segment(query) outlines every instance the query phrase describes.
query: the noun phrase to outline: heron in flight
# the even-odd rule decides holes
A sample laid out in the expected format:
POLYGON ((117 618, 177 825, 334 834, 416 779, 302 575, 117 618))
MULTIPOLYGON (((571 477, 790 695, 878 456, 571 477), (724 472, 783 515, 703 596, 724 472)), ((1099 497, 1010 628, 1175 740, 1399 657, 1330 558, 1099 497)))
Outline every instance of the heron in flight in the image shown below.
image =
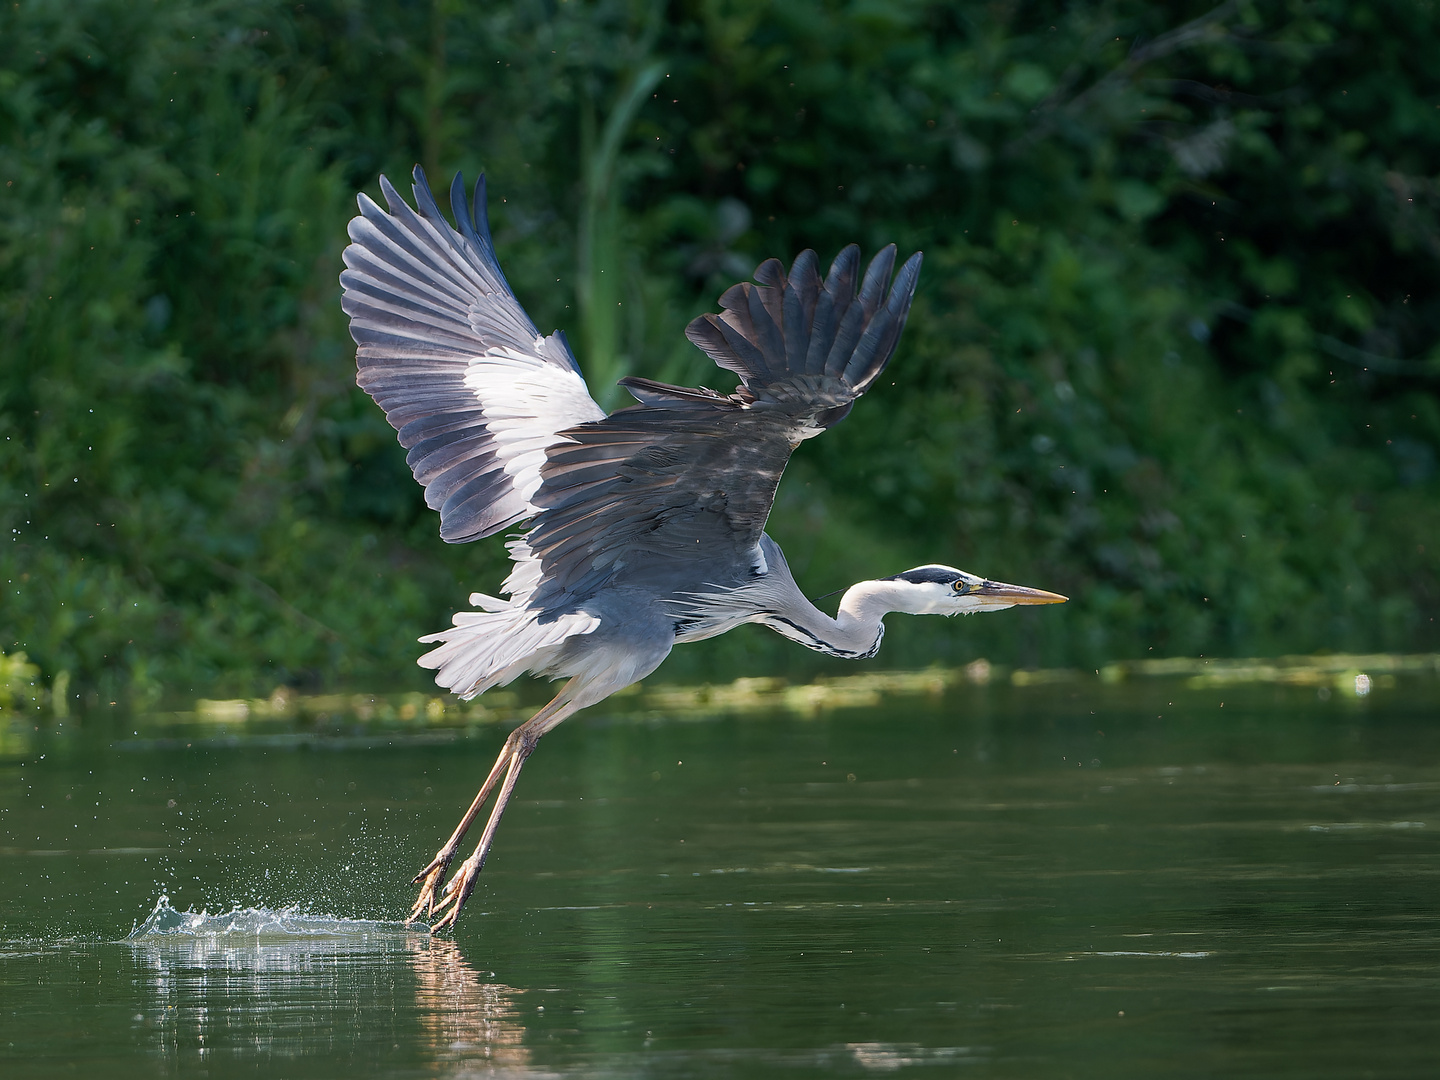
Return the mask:
POLYGON ((387 210, 362 193, 344 259, 342 304, 357 346, 358 382, 385 411, 447 542, 463 543, 518 526, 507 546, 514 566, 497 597, 475 592, 449 628, 420 640, 437 644, 418 663, 437 672, 436 683, 467 700, 527 673, 566 681, 552 700, 511 733, 480 790, 450 838, 414 880, 422 886, 410 918, 440 916, 434 930, 453 925, 475 885, 523 766, 542 737, 569 716, 650 675, 678 643, 708 639, 745 623, 760 623, 813 650, 841 658, 867 658, 879 651, 887 612, 953 615, 1065 601, 1059 594, 994 581, 936 563, 849 587, 832 619, 806 599, 765 526, 785 464, 799 444, 839 422, 883 371, 900 338, 917 282, 922 255, 912 255, 893 276, 896 246, 881 250, 862 272, 858 247, 845 247, 822 279, 814 251, 802 251, 787 271, 773 258, 721 296, 722 314, 700 315, 687 328, 687 338, 740 381, 733 393, 669 385, 632 375, 619 381, 639 403, 607 415, 591 397, 563 332, 541 335, 514 295, 499 266, 488 223, 483 175, 470 203, 460 174, 450 188, 455 228, 445 220, 419 167, 414 169, 414 208, 381 176, 387 210), (447 882, 448 868, 498 782, 499 790, 477 846, 447 882))

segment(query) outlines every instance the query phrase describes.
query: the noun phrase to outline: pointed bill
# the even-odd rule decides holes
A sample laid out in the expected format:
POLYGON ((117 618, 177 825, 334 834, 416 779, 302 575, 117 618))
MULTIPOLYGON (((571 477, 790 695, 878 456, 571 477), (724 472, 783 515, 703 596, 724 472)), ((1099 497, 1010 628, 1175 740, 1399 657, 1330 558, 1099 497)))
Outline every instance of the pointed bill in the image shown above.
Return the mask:
POLYGON ((1068 597, 1048 591, 1004 583, 986 581, 983 585, 975 589, 973 594, 992 602, 1013 605, 1034 605, 1063 603, 1067 601, 1068 597))

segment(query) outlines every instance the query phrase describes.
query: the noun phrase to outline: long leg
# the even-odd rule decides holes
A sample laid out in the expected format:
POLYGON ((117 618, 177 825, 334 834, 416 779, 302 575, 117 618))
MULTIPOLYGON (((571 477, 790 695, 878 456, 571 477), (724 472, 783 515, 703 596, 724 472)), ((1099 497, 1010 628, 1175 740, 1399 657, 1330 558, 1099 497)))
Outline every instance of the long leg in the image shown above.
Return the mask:
POLYGON ((416 875, 413 882, 422 883, 422 889, 409 917, 411 921, 434 912, 437 891, 444 882, 447 870, 465 835, 487 800, 497 780, 510 761, 514 749, 515 732, 511 732, 500 752, 490 773, 467 811, 450 837, 427 866, 416 875))
POLYGON ((568 685, 530 719, 513 731, 507 739, 482 787, 449 839, 432 860, 413 880, 423 886, 410 915, 412 920, 444 908, 455 894, 453 880, 443 894, 447 898, 437 905, 437 892, 444 883, 446 872, 461 843, 503 772, 506 779, 476 854, 463 865, 468 866, 478 858, 479 864, 470 869, 468 887, 447 920, 452 926, 460 907, 473 889, 474 877, 482 866, 520 767, 533 750, 540 737, 576 710, 568 705, 568 685))
POLYGON ((544 734, 582 706, 568 699, 570 684, 554 700, 512 734, 514 745, 506 769, 505 778, 490 817, 475 850, 445 887, 435 912, 445 912, 431 930, 436 931, 455 925, 461 909, 473 890, 476 880, 486 861, 497 829, 524 764, 544 734))
POLYGON ((440 902, 434 910, 444 913, 431 930, 436 931, 455 925, 462 907, 470 895, 487 858, 497 829, 529 751, 522 745, 512 753, 503 784, 479 842, 473 854, 462 864, 454 877, 447 883, 440 902))

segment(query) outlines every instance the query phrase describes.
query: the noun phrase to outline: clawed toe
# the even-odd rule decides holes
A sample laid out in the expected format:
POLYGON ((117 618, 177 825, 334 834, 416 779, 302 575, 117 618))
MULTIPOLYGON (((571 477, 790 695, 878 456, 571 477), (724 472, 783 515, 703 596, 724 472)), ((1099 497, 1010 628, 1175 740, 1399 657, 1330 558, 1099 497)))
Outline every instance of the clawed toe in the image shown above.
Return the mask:
POLYGON ((445 885, 438 903, 433 904, 430 914, 443 913, 442 917, 431 927, 433 933, 456 925, 460 911, 473 890, 479 869, 474 859, 468 859, 462 865, 456 875, 445 885))
POLYGON ((442 851, 428 864, 412 878, 412 883, 418 884, 432 876, 436 870, 444 871, 454 854, 442 851))
POLYGON ((414 878, 414 883, 423 883, 419 896, 412 909, 409 919, 413 921, 423 916, 427 917, 436 910, 436 891, 441 888, 450 859, 446 857, 438 856, 414 878))

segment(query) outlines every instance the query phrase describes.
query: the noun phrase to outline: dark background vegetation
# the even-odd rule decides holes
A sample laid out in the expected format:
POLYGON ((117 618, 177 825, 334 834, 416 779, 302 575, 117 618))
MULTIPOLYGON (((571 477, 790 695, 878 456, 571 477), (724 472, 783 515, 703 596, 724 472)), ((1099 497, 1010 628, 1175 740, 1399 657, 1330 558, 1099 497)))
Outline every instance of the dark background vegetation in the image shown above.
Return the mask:
MULTIPOLYGON (((488 171, 497 243, 514 287, 542 329, 566 328, 603 402, 621 372, 724 385, 681 329, 764 257, 894 242, 927 253, 916 309, 888 376, 838 429, 798 452, 770 525, 813 594, 932 560, 1073 595, 1067 607, 945 623, 895 617, 881 665, 989 658, 1027 665, 1086 665, 1133 655, 1436 648, 1440 587, 1440 288, 1440 8, 1431 0, 1334 0, 1209 4, 753 0, 487 2, 23 0, 0 12, 0 647, 108 696, 346 683, 374 689, 423 684, 414 638, 443 625, 471 588, 493 590, 504 572, 500 539, 447 548, 380 412, 358 389, 336 281, 354 194, 422 163, 441 185, 455 169, 488 171)), ((757 631, 676 652, 670 671, 690 677, 829 664, 757 631)))

